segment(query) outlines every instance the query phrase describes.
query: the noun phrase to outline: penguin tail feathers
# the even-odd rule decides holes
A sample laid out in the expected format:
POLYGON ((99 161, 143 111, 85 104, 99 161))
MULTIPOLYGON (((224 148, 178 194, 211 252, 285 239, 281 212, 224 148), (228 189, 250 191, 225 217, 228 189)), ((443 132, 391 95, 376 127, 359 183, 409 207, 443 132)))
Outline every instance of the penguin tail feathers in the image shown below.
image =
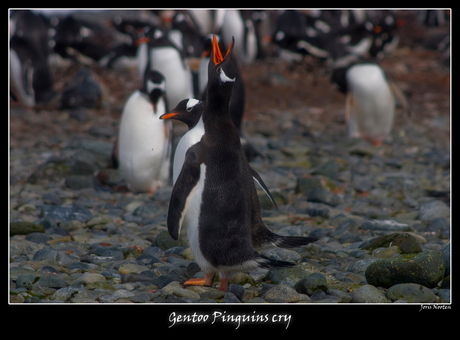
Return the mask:
POLYGON ((317 241, 317 238, 311 237, 304 237, 286 236, 282 236, 276 235, 278 236, 276 242, 275 240, 275 244, 277 247, 286 248, 294 248, 304 246, 316 241, 317 241))
POLYGON ((290 267, 295 265, 295 263, 294 262, 290 262, 278 260, 275 260, 267 257, 261 254, 257 260, 259 267, 267 269, 275 267, 278 268, 290 267))

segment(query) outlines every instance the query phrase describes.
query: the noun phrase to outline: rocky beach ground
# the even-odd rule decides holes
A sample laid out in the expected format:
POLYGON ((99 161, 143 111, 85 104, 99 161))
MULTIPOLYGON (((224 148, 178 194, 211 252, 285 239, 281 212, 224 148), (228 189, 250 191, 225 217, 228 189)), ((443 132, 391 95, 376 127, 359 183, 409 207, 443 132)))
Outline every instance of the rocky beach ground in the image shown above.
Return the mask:
MULTIPOLYGON (((250 162, 274 195, 278 207, 277 211, 261 190, 259 195, 263 218, 269 228, 282 235, 316 236, 318 241, 307 246, 293 249, 270 248, 262 251, 265 256, 297 263, 292 268, 261 270, 235 275, 227 293, 217 290, 217 280, 213 287, 184 287, 183 282, 202 273, 192 257, 185 234, 176 242, 169 237, 166 226, 167 210, 172 186, 163 187, 153 195, 137 194, 123 190, 124 181, 121 172, 110 167, 111 153, 124 101, 140 83, 135 70, 111 71, 94 65, 89 67, 100 82, 104 95, 98 109, 25 109, 12 102, 10 114, 9 261, 10 303, 339 303, 449 303, 451 294, 450 279, 450 69, 443 64, 438 52, 425 49, 411 41, 409 27, 398 48, 380 63, 407 96, 411 106, 411 117, 399 108, 390 140, 378 147, 347 137, 344 115, 344 96, 333 87, 325 67, 311 58, 294 66, 271 56, 252 65, 240 65, 246 88, 246 106, 243 131, 248 140, 264 155, 250 162)), ((74 64, 55 69, 56 90, 60 91, 80 66, 74 64)), ((174 125, 176 140, 186 129, 178 122, 174 125)))

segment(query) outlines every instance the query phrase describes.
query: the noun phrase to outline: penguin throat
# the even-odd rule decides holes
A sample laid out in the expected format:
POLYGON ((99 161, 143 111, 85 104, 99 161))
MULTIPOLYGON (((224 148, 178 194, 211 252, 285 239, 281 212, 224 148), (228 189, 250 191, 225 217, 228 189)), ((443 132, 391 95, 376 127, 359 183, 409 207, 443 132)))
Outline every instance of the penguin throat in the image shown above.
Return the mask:
POLYGON ((224 83, 231 82, 235 82, 236 78, 229 78, 225 73, 222 67, 220 67, 219 77, 221 82, 224 83))

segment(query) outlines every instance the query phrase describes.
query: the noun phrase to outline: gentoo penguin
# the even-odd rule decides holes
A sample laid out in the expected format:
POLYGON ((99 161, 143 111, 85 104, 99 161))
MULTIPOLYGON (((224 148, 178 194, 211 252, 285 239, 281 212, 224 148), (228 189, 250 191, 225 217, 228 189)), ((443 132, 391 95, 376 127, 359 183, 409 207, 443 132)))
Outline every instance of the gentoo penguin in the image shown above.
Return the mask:
MULTIPOLYGON (((185 123, 189 128, 188 132, 183 135, 178 144, 175 151, 173 165, 173 184, 176 182, 184 163, 187 150, 200 141, 205 132, 201 116, 206 104, 204 101, 200 101, 194 98, 189 98, 181 101, 175 108, 159 117, 161 119, 175 119, 185 123)), ((257 181, 264 191, 269 197, 277 209, 276 204, 271 194, 265 184, 260 177, 257 172, 250 168, 251 172, 253 172, 253 178, 257 181)))
POLYGON ((395 94, 407 110, 408 105, 400 90, 398 90, 394 83, 388 80, 383 70, 378 65, 370 63, 364 63, 362 64, 356 64, 342 71, 345 77, 346 82, 342 84, 342 91, 346 93, 346 119, 348 126, 348 135, 352 138, 361 138, 370 142, 377 146, 381 145, 384 140, 389 136, 394 122, 395 109, 396 103, 395 94))
POLYGON ((10 43, 10 73, 11 91, 15 99, 28 107, 32 107, 39 103, 44 103, 52 101, 56 95, 53 89, 53 79, 48 59, 51 53, 50 41, 48 33, 48 27, 42 15, 34 13, 30 11, 19 10, 11 11, 10 32, 11 36, 10 43))
POLYGON ((190 279, 183 284, 211 285, 216 272, 220 272, 220 290, 227 291, 231 277, 235 272, 252 270, 259 267, 268 268, 272 266, 288 266, 294 263, 272 260, 257 253, 253 248, 251 227, 253 206, 251 197, 254 185, 247 161, 244 155, 237 130, 232 121, 228 110, 232 89, 236 76, 235 58, 232 51, 234 43, 233 39, 224 58, 214 38, 212 56, 208 68, 208 88, 207 101, 202 114, 202 119, 205 132, 200 141, 188 149, 182 169, 172 191, 167 220, 168 231, 173 239, 178 240, 182 225, 186 224, 190 247, 195 260, 205 274, 204 279, 190 279))
MULTIPOLYGON (((254 158, 262 154, 251 144, 248 141, 243 135, 242 130, 242 126, 245 104, 245 87, 237 64, 236 69, 237 74, 229 105, 229 110, 231 118, 236 127, 241 138, 241 142, 243 145, 247 159, 250 161, 254 158)), ((198 82, 200 91, 198 95, 202 101, 206 101, 208 74, 208 66, 212 49, 212 38, 215 36, 220 45, 220 40, 218 35, 210 35, 205 39, 204 45, 204 49, 198 74, 198 82)))
POLYGON ((162 186, 168 184, 169 180, 171 145, 171 125, 158 119, 166 110, 167 106, 164 97, 165 81, 162 75, 156 71, 146 70, 143 87, 130 95, 123 109, 118 136, 118 156, 119 168, 123 171, 129 189, 136 192, 147 192, 152 193, 162 186))
POLYGON ((239 45, 234 47, 234 55, 238 61, 245 64, 249 64, 255 61, 258 53, 258 45, 256 31, 251 19, 244 19, 240 10, 226 9, 224 13, 219 33, 223 41, 224 45, 229 46, 233 36, 237 36, 237 41, 242 41, 239 45))
POLYGON ((166 81, 165 95, 168 107, 173 107, 184 98, 188 98, 193 97, 193 86, 192 75, 190 69, 183 59, 181 52, 165 33, 158 29, 154 29, 143 42, 139 45, 137 54, 139 62, 139 72, 142 77, 146 69, 156 70, 162 73, 166 81))
MULTIPOLYGON (((193 98, 182 100, 175 108, 161 116, 160 119, 175 119, 183 122, 188 125, 189 130, 181 139, 176 149, 174 160, 174 170, 173 174, 175 183, 184 163, 186 153, 188 149, 200 141, 205 132, 201 115, 206 103, 193 98)), ((265 226, 260 213, 260 205, 257 198, 257 193, 254 186, 251 190, 252 208, 252 220, 251 224, 252 230, 252 242, 254 248, 262 248, 268 246, 277 246, 285 248, 299 247, 315 241, 315 238, 299 237, 292 237, 276 235, 265 226)), ((277 209, 276 204, 269 190, 257 172, 248 166, 254 180, 258 183, 269 197, 277 209)))

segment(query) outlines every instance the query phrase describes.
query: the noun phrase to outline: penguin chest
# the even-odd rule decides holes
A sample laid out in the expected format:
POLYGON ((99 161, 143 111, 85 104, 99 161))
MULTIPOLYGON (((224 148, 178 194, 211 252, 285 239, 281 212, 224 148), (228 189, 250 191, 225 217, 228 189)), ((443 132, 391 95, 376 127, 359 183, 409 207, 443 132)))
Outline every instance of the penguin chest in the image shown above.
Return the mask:
POLYGON ((215 270, 209 261, 206 259, 201 250, 202 245, 200 243, 200 217, 203 200, 203 195, 206 178, 206 166, 203 162, 200 166, 200 178, 198 182, 187 199, 188 207, 187 212, 185 216, 184 223, 186 225, 189 242, 190 247, 195 260, 204 272, 210 272, 215 270))
POLYGON ((175 183, 182 169, 184 162, 186 153, 188 149, 194 145, 199 142, 204 134, 204 129, 201 117, 196 126, 185 134, 183 136, 180 140, 177 146, 174 157, 173 172, 173 184, 175 183))
POLYGON ((167 180, 167 170, 169 167, 168 154, 170 146, 169 136, 170 132, 170 124, 166 124, 162 121, 158 119, 158 116, 165 111, 164 104, 159 102, 156 109, 162 113, 154 112, 152 104, 147 100, 145 95, 137 91, 128 99, 124 108, 120 125, 119 134, 119 160, 120 168, 124 173, 129 186, 132 190, 139 191, 150 191, 159 185, 159 182, 167 180))
POLYGON ((379 68, 364 68, 351 70, 348 72, 347 77, 350 87, 350 92, 348 96, 350 111, 349 130, 349 134, 354 137, 361 136, 373 140, 383 140, 390 132, 393 125, 395 109, 395 100, 387 82, 379 68))

